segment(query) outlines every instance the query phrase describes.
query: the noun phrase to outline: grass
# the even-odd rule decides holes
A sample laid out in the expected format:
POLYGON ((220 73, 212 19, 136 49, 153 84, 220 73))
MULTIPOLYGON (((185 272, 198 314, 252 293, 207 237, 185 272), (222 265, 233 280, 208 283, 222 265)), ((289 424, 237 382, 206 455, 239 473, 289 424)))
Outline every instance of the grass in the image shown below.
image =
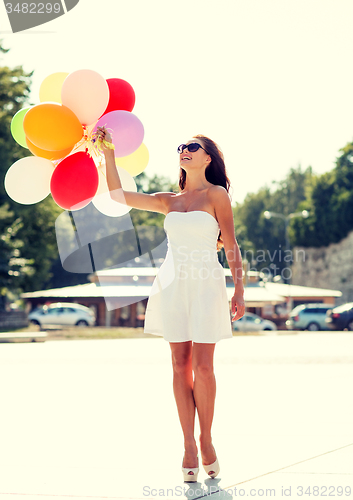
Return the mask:
MULTIPOLYGON (((104 339, 145 338, 161 338, 161 337, 143 332, 143 327, 134 328, 126 327, 98 327, 66 327, 46 328, 42 329, 47 333, 46 341, 55 340, 71 340, 104 339)), ((40 331, 38 327, 33 325, 31 325, 26 328, 16 329, 0 329, 0 332, 23 333, 34 334, 40 331)), ((263 335, 265 333, 271 333, 269 332, 241 332, 233 331, 233 336, 263 335)))
MULTIPOLYGON (((109 339, 132 338, 156 338, 155 336, 146 334, 143 332, 143 328, 113 327, 108 328, 106 327, 50 327, 42 329, 42 331, 47 333, 47 340, 68 340, 91 339, 109 339)), ((23 333, 34 334, 41 331, 36 325, 30 325, 26 328, 16 329, 2 329, 0 332, 23 333)))

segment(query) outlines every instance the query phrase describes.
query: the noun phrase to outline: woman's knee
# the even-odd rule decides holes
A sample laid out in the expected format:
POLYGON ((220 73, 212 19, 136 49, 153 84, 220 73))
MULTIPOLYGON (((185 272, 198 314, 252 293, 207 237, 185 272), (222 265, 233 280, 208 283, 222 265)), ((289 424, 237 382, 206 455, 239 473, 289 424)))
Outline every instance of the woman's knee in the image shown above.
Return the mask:
POLYGON ((215 344, 194 344, 192 364, 193 366, 193 370, 196 376, 204 378, 209 378, 214 376, 213 360, 214 354, 215 344))
POLYGON ((188 372, 192 369, 192 365, 191 356, 183 355, 185 356, 173 356, 172 359, 172 364, 174 373, 184 373, 188 372))
POLYGON ((176 347, 172 346, 172 361, 173 371, 176 373, 184 373, 192 370, 192 351, 189 345, 181 345, 176 347))
POLYGON ((198 377, 204 379, 209 379, 214 376, 213 363, 209 361, 205 360, 206 361, 202 361, 194 362, 193 368, 195 375, 195 377, 198 377))

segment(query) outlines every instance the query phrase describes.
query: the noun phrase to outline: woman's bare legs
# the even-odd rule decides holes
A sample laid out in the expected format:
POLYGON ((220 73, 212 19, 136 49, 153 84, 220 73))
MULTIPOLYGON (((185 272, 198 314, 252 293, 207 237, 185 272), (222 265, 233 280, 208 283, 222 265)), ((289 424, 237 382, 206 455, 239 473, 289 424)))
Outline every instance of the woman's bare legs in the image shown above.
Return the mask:
POLYGON ((212 444, 211 429, 214 413, 216 390, 216 383, 213 366, 213 360, 215 344, 197 343, 193 343, 192 364, 195 376, 194 381, 193 393, 199 418, 200 426, 200 443, 203 465, 209 465, 215 462, 216 458, 216 454, 212 444))
POLYGON ((172 354, 173 376, 173 389, 178 410, 179 418, 184 436, 185 455, 184 456, 183 467, 193 468, 198 466, 197 459, 197 447, 194 435, 195 409, 196 405, 200 423, 200 442, 203 464, 208 465, 216 461, 216 455, 212 444, 211 429, 213 419, 216 389, 216 383, 213 368, 213 360, 215 344, 195 343, 189 342, 170 343, 172 354), (195 375, 195 380, 193 380, 193 370, 195 375))
POLYGON ((182 467, 193 468, 198 467, 197 452, 197 447, 194 435, 195 411, 195 403, 193 393, 192 353, 192 341, 176 343, 170 343, 172 356, 173 376, 173 389, 178 411, 179 418, 184 436, 184 444, 185 452, 182 467))

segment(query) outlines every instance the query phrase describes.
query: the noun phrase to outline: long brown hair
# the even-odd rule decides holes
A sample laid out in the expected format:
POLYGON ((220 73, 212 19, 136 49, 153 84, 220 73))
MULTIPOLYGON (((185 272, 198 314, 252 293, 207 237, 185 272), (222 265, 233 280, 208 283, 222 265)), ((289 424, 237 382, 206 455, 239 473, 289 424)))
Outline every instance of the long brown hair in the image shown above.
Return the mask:
MULTIPOLYGON (((206 136, 200 134, 192 137, 200 139, 206 150, 208 155, 211 156, 211 161, 205 170, 205 176, 207 181, 213 184, 223 186, 229 193, 230 181, 227 176, 223 153, 217 144, 206 136)), ((187 175, 184 169, 180 168, 179 181, 179 193, 184 189, 187 175)), ((220 251, 224 246, 222 237, 221 236, 221 231, 219 231, 219 235, 217 241, 217 251, 220 251)))

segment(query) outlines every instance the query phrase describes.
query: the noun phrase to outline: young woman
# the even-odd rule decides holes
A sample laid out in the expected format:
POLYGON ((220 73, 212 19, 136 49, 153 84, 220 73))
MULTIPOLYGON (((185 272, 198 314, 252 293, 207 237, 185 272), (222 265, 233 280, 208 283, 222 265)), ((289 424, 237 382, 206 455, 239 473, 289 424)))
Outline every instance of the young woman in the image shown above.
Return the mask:
MULTIPOLYGON (((152 286, 146 310, 144 332, 162 336, 170 343, 173 371, 173 389, 184 438, 185 451, 182 466, 184 481, 195 482, 199 471, 197 444, 194 435, 195 408, 197 408, 200 426, 200 447, 203 467, 208 475, 213 478, 218 474, 220 469, 215 450, 212 444, 211 429, 214 412, 216 385, 213 364, 215 345, 219 340, 232 337, 231 322, 241 318, 245 312, 241 254, 235 237, 232 208, 228 193, 230 184, 226 171, 223 156, 218 146, 206 136, 198 135, 178 148, 180 164, 179 193, 163 192, 148 194, 124 191, 116 168, 113 149, 104 148, 108 185, 112 199, 138 209, 159 212, 166 215, 164 225, 168 238, 168 251, 165 259, 152 286), (231 301, 232 321, 230 316, 223 268, 218 261, 217 252, 223 245, 236 289, 231 301)), ((103 127, 98 129, 99 139, 111 142, 111 135, 103 127)))

